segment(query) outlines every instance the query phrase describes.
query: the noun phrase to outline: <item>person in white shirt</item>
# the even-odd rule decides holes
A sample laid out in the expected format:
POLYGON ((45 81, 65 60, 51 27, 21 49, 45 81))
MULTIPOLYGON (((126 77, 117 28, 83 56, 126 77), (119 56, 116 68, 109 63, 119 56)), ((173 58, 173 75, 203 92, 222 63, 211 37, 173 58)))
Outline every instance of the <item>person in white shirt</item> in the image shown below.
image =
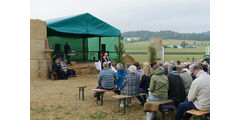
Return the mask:
POLYGON ((193 72, 196 77, 196 79, 192 82, 188 95, 188 100, 187 102, 183 102, 179 104, 176 115, 175 120, 188 120, 191 116, 191 114, 184 113, 187 111, 193 109, 205 111, 209 111, 210 109, 210 77, 207 73, 203 71, 203 68, 199 65, 197 65, 193 67, 193 72))

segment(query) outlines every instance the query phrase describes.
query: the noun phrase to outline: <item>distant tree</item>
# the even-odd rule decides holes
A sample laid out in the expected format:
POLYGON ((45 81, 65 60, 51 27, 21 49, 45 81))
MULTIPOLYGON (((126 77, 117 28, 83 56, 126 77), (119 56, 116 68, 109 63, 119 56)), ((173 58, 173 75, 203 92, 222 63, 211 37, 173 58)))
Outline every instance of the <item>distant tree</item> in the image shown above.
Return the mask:
POLYGON ((114 44, 115 50, 117 53, 118 57, 114 59, 117 61, 115 62, 122 63, 123 63, 123 55, 125 52, 124 45, 121 41, 120 44, 120 49, 119 46, 115 45, 114 44))
POLYGON ((184 41, 181 43, 181 45, 184 49, 188 44, 184 41))
POLYGON ((196 46, 196 42, 195 42, 192 44, 196 46))

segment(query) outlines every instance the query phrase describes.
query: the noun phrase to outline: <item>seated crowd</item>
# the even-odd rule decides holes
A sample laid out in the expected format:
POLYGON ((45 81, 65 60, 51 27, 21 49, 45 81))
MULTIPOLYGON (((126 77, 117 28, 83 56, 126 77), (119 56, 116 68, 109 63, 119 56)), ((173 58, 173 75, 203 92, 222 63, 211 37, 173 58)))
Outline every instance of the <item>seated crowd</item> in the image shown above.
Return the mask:
POLYGON ((65 64, 67 64, 67 60, 62 60, 61 58, 57 58, 59 59, 56 59, 54 65, 53 63, 52 72, 58 73, 57 74, 58 79, 63 79, 67 80, 69 76, 70 77, 76 77, 75 71, 72 69, 67 69, 67 65, 65 64))
MULTIPOLYGON (((103 63, 103 70, 99 73, 98 80, 98 88, 103 89, 114 90, 118 94, 128 95, 135 96, 139 101, 142 106, 148 101, 165 101, 169 99, 173 100, 175 105, 177 109, 175 120, 187 120, 192 116, 185 112, 192 109, 207 111, 211 110, 210 109, 210 69, 209 65, 205 62, 193 62, 195 63, 188 62, 180 63, 180 60, 176 63, 173 61, 162 64, 151 63, 150 65, 147 63, 143 63, 143 70, 138 62, 133 65, 127 65, 127 70, 124 70, 123 65, 120 63, 116 64, 117 72, 111 69, 111 65, 106 62, 103 63), (148 93, 148 98, 144 95, 140 97, 140 93, 148 93)), ((150 112, 146 112, 146 119, 149 120, 153 119, 154 114, 150 112)), ((127 98, 127 105, 130 106, 131 102, 131 98, 127 98)), ((95 94, 94 96, 100 99, 99 95, 95 94)))

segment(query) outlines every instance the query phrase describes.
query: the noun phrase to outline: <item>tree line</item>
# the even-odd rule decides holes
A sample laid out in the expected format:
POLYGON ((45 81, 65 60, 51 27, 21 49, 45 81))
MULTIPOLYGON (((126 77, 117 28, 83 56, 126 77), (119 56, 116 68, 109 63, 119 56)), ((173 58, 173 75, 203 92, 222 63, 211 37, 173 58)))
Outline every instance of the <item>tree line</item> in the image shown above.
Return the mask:
POLYGON ((209 41, 210 39, 210 31, 199 33, 180 33, 168 30, 164 31, 155 32, 149 31, 131 31, 122 33, 122 37, 127 38, 134 37, 138 37, 141 39, 136 41, 144 41, 148 40, 152 37, 159 37, 165 39, 173 39, 184 40, 188 40, 205 41, 209 41))

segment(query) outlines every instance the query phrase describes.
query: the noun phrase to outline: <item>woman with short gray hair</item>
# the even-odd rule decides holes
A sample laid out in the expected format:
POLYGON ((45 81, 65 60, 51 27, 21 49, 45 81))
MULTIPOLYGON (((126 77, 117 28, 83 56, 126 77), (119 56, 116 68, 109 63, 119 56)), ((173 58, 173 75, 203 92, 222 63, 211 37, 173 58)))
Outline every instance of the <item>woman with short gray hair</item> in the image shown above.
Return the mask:
MULTIPOLYGON (((145 102, 139 94, 140 93, 139 88, 140 90, 140 82, 139 78, 140 79, 139 75, 136 74, 137 69, 136 66, 132 65, 131 65, 128 70, 129 70, 129 72, 125 77, 122 87, 123 88, 122 90, 122 94, 127 95, 136 96, 137 98, 141 103, 141 105, 144 105, 145 102)), ((128 98, 127 101, 127 105, 130 106, 131 102, 131 98, 128 98)))

